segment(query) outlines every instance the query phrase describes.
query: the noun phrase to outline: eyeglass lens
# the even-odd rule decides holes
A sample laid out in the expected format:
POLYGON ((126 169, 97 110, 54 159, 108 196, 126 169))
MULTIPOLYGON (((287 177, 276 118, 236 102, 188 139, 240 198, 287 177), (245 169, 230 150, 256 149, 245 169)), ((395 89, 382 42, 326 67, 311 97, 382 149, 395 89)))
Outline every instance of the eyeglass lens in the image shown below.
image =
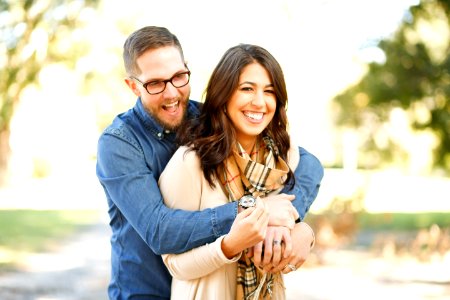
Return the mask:
POLYGON ((183 72, 185 73, 180 73, 175 75, 171 78, 167 80, 157 81, 152 81, 145 84, 144 86, 149 94, 156 94, 160 93, 164 91, 168 82, 172 82, 171 83, 175 88, 179 88, 184 86, 188 84, 190 76, 190 72, 183 72))

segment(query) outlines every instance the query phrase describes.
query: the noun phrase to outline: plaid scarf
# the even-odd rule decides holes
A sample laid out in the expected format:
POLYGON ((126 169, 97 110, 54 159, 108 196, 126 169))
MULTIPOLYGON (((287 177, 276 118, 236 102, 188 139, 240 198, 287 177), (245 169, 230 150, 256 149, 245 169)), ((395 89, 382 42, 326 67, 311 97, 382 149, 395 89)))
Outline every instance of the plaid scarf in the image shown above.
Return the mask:
MULTIPOLYGON (((272 191, 282 187, 286 179, 289 168, 285 161, 279 155, 278 149, 270 137, 264 137, 262 145, 258 139, 252 152, 249 155, 238 142, 233 152, 233 155, 226 159, 223 165, 223 169, 219 171, 219 175, 221 182, 224 187, 230 201, 235 201, 241 198, 245 194, 251 194, 255 197, 263 197, 272 191)), ((285 299, 284 294, 284 287, 281 274, 264 274, 260 268, 255 266, 252 260, 245 255, 243 255, 238 264, 237 282, 238 286, 237 295, 236 299, 285 299)))
POLYGON ((263 138, 263 145, 258 139, 250 155, 245 151, 238 142, 236 147, 233 151, 233 155, 224 161, 224 169, 220 172, 222 186, 225 187, 230 201, 234 201, 238 200, 245 194, 251 194, 255 197, 263 197, 272 191, 282 187, 286 179, 289 168, 285 161, 279 155, 278 149, 271 138, 267 136, 263 138))
POLYGON ((285 300, 285 289, 281 273, 271 274, 273 273, 264 273, 262 269, 254 265, 253 260, 245 255, 238 261, 237 280, 236 300, 262 299, 285 300))

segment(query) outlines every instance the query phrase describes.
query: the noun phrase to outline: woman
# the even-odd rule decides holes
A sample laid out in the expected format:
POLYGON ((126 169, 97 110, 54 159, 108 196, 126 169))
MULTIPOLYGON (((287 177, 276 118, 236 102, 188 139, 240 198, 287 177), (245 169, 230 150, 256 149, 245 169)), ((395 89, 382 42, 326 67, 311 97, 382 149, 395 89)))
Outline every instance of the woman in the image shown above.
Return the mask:
MULTIPOLYGON (((191 210, 198 210, 219 205, 231 201, 237 201, 248 195, 258 198, 277 193, 287 184, 292 184, 294 179, 291 169, 295 169, 299 161, 299 154, 296 146, 291 147, 291 141, 287 129, 287 92, 281 67, 269 52, 259 46, 242 44, 227 50, 210 77, 205 93, 205 101, 199 118, 185 125, 179 135, 181 145, 170 161, 160 178, 160 188, 166 204, 170 207, 191 210)), ((238 214, 229 234, 220 238, 214 242, 181 254, 165 254, 163 259, 173 277, 171 299, 261 299, 272 295, 272 299, 284 299, 284 290, 281 274, 264 273, 254 264, 245 250, 260 242, 267 229, 268 218, 262 201, 256 201, 256 207, 251 207, 238 214), (247 225, 247 219, 257 220, 257 236, 247 225)), ((270 232, 277 237, 273 243, 289 239, 289 228, 279 227, 270 232)))

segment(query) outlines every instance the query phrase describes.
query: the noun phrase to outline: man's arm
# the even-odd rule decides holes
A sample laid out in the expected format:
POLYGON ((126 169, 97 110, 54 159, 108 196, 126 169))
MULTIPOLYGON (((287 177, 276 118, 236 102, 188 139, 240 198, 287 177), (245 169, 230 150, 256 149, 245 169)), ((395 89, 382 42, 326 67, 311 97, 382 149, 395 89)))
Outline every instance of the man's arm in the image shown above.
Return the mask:
POLYGON ((292 229, 299 216, 302 221, 311 205, 317 196, 324 173, 323 167, 318 159, 301 147, 290 148, 290 155, 289 164, 291 169, 295 168, 294 172, 295 182, 294 186, 290 185, 286 185, 279 194, 275 195, 271 194, 264 198, 268 206, 271 213, 271 217, 269 225, 274 226, 285 226, 292 229), (289 200, 287 204, 285 200, 289 200))
MULTIPOLYGON (((97 163, 97 175, 108 197, 108 201, 112 201, 131 225, 141 237, 151 248, 156 254, 169 253, 180 253, 199 246, 212 242, 222 235, 228 233, 237 214, 237 203, 230 203, 214 208, 201 211, 195 211, 173 210, 166 207, 163 202, 158 185, 150 168, 148 167, 141 149, 131 140, 119 135, 103 134, 99 141, 97 163)), ((109 203, 110 209, 113 203, 109 203)))
POLYGON ((302 147, 298 147, 300 154, 300 160, 298 165, 294 172, 295 180, 295 185, 291 190, 286 186, 280 193, 292 194, 296 196, 292 203, 297 210, 302 220, 303 220, 311 205, 317 196, 324 173, 324 169, 320 162, 317 158, 302 147))

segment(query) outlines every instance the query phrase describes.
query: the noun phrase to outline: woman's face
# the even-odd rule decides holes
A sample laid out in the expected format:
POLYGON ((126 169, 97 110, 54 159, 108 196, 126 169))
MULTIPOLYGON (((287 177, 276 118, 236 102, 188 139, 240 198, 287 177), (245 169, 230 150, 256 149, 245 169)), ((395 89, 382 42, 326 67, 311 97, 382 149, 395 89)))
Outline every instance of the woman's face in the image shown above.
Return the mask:
POLYGON ((236 130, 237 138, 240 143, 245 149, 253 147, 257 137, 268 125, 271 121, 276 111, 276 96, 274 90, 273 84, 267 71, 264 67, 257 63, 253 63, 243 68, 239 78, 239 83, 232 95, 226 106, 227 114, 236 130))

